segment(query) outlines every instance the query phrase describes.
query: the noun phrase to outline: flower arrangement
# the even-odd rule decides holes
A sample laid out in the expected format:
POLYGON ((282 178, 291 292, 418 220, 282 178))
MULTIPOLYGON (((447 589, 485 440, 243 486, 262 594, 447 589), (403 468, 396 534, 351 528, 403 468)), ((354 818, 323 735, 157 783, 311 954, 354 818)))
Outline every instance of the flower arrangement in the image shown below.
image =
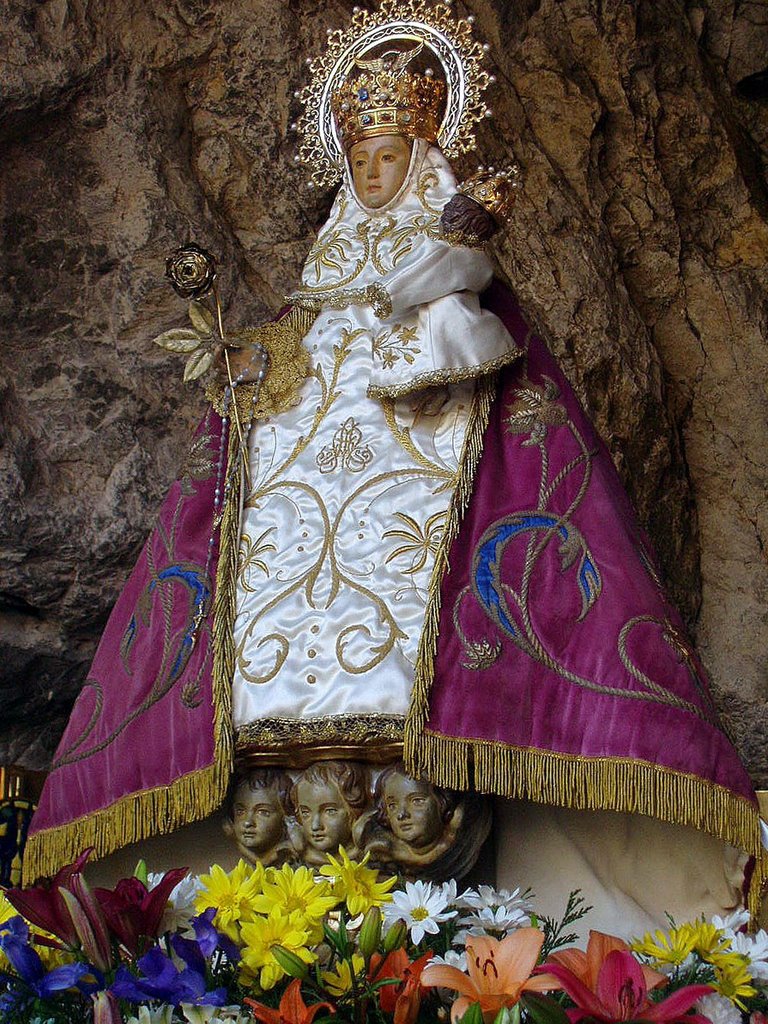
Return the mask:
POLYGON ((561 921, 535 915, 529 892, 496 891, 488 885, 458 893, 456 883, 405 882, 382 878, 366 861, 353 862, 342 848, 316 874, 305 867, 249 865, 242 861, 229 873, 217 865, 197 879, 181 869, 150 876, 143 865, 112 889, 90 888, 83 874, 88 852, 45 883, 0 892, 0 1023, 5 1024, 244 1024, 444 1024, 448 1021, 469 1024, 573 1024, 583 1020, 599 1022, 649 1021, 665 1024, 734 1024, 752 1014, 751 1024, 765 1024, 768 1005, 768 934, 745 934, 745 913, 675 926, 627 942, 593 931, 584 951, 566 929, 589 911, 577 893, 572 894, 561 921))

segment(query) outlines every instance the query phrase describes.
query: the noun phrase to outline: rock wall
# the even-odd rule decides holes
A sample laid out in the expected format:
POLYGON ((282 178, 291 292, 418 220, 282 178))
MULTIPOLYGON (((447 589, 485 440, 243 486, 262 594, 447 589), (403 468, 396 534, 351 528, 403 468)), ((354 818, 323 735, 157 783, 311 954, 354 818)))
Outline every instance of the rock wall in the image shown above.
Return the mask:
MULTIPOLYGON (((255 322, 281 305, 331 198, 304 190, 287 128, 299 112, 292 93, 305 82, 304 58, 321 50, 326 28, 345 25, 352 4, 322 0, 174 0, 164 5, 128 0, 93 6, 84 0, 10 1, 0 32, 1 97, 0 411, 0 761, 44 768, 51 755, 112 603, 138 551, 204 405, 198 389, 181 385, 179 359, 149 344, 155 334, 184 322, 184 307, 163 281, 163 256, 182 241, 194 239, 219 254, 229 323, 255 322)), ((494 120, 479 135, 479 159, 486 163, 519 162, 524 182, 508 233, 494 245, 499 268, 517 292, 533 324, 548 338, 601 431, 660 553, 670 587, 694 632, 726 717, 757 784, 768 787, 767 567, 763 547, 768 532, 766 388, 768 107, 738 98, 733 87, 768 50, 768 10, 762 0, 608 0, 473 0, 458 9, 473 14, 495 62, 494 120)))

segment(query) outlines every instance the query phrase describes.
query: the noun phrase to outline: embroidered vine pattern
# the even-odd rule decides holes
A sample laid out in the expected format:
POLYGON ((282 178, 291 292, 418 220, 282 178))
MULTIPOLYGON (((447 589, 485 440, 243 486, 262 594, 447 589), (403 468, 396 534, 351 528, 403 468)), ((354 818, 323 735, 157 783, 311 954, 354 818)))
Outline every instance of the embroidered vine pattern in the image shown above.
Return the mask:
POLYGON ((523 653, 569 681, 588 690, 625 698, 661 702, 711 720, 715 712, 698 676, 693 653, 669 621, 649 616, 637 616, 624 624, 617 639, 617 649, 625 669, 643 689, 630 689, 601 684, 572 671, 549 651, 532 621, 531 586, 542 555, 555 543, 564 585, 576 585, 581 601, 577 622, 585 619, 601 597, 603 583, 600 571, 585 537, 572 520, 589 488, 596 450, 590 449, 559 399, 557 384, 545 376, 539 384, 526 379, 514 392, 514 401, 508 406, 505 421, 507 432, 526 436, 521 446, 538 448, 540 463, 537 507, 509 514, 493 522, 480 538, 473 553, 470 583, 457 595, 452 611, 453 624, 464 648, 463 667, 473 671, 485 671, 501 657, 504 641, 511 642, 523 653), (655 626, 687 667, 699 692, 707 698, 705 712, 648 676, 634 663, 628 647, 632 633, 641 627, 655 626), (567 430, 575 442, 576 454, 551 476, 547 435, 550 430, 567 430), (462 625, 461 609, 468 599, 477 603, 497 630, 497 636, 468 636, 462 625), (522 569, 511 569, 504 561, 505 553, 523 544, 522 569), (556 497, 574 493, 563 512, 558 510, 556 497))
POLYGON ((56 768, 87 759, 109 746, 128 725, 151 708, 183 678, 179 699, 189 711, 199 706, 200 684, 211 657, 210 627, 204 618, 212 596, 212 583, 203 566, 193 562, 178 559, 176 551, 177 533, 185 500, 195 493, 193 481, 208 481, 214 471, 217 455, 213 446, 214 440, 206 423, 205 428, 193 442, 179 481, 179 494, 168 530, 161 521, 156 527, 157 546, 149 542, 145 549, 149 581, 138 596, 134 610, 120 644, 119 655, 126 674, 132 675, 132 653, 140 632, 149 627, 151 617, 159 612, 162 616, 163 631, 160 663, 149 691, 143 701, 138 705, 98 743, 86 749, 82 749, 97 727, 103 708, 103 688, 97 680, 89 678, 83 686, 81 700, 92 694, 93 707, 87 722, 67 749, 61 752, 52 767, 56 768), (201 635, 207 638, 205 650, 192 677, 185 678, 187 667, 201 635), (184 602, 184 619, 174 627, 173 616, 180 601, 184 602), (162 554, 162 562, 158 565, 157 560, 162 554))

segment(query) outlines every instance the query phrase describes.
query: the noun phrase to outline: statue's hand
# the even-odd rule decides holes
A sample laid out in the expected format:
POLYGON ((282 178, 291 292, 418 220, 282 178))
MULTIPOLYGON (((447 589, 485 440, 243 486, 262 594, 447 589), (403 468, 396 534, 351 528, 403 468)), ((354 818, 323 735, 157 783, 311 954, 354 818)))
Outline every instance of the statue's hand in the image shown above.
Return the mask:
POLYGON ((216 354, 215 364, 218 370, 219 376, 223 383, 228 383, 227 358, 229 363, 229 369, 233 381, 237 379, 239 383, 250 383, 256 381, 261 365, 261 361, 254 358, 255 353, 252 346, 238 347, 228 346, 226 350, 227 357, 224 356, 224 347, 220 346, 216 354))
POLYGON ((452 239, 455 237, 459 244, 476 244, 488 241, 496 231, 497 225, 492 216, 482 205, 470 197, 458 192, 448 203, 443 210, 441 218, 441 227, 444 233, 452 239))

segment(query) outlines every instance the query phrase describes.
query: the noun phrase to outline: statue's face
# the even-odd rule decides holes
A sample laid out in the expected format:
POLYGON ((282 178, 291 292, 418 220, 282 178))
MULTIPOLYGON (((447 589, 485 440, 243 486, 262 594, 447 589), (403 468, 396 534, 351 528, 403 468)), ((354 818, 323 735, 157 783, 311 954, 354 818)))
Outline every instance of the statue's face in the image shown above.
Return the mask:
POLYGON ((365 206, 376 209, 383 207, 397 194, 406 177, 411 157, 411 142, 402 136, 393 134, 380 136, 360 141, 352 146, 349 155, 355 191, 359 199, 365 206))
POLYGON ((284 823, 284 812, 277 792, 274 787, 252 790, 246 783, 242 783, 235 791, 232 813, 234 835, 238 845, 256 854, 270 849, 277 844, 281 837, 284 823))
POLYGON ((386 780, 383 795, 384 808, 391 828, 395 836, 417 850, 438 841, 444 830, 438 799, 431 786, 425 782, 411 779, 401 774, 394 774, 386 780))
POLYGON ((296 791, 297 816, 307 842, 312 847, 324 853, 335 852, 340 844, 347 844, 351 837, 352 818, 349 807, 335 784, 330 783, 299 781, 296 791))

